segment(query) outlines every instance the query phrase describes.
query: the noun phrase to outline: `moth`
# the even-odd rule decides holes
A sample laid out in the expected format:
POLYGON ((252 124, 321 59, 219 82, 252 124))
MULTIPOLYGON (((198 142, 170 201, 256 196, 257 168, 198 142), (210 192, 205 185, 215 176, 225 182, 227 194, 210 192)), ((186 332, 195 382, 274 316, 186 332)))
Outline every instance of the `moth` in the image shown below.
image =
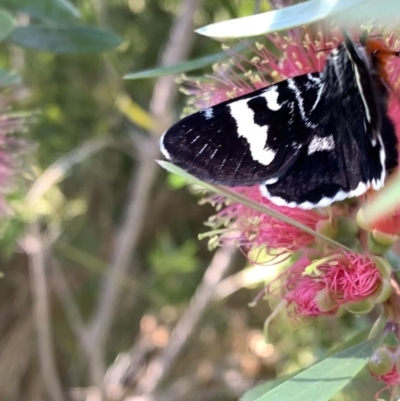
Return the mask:
POLYGON ((376 39, 363 37, 357 42, 344 32, 344 41, 328 55, 323 71, 300 75, 205 109, 184 118, 165 132, 160 141, 160 148, 165 158, 200 179, 212 183, 231 187, 259 185, 261 193, 277 205, 309 209, 328 206, 334 202, 361 195, 371 189, 378 190, 382 188, 388 175, 398 165, 398 150, 394 126, 388 115, 388 102, 390 91, 384 67, 391 56, 399 56, 399 52, 391 50, 376 39))

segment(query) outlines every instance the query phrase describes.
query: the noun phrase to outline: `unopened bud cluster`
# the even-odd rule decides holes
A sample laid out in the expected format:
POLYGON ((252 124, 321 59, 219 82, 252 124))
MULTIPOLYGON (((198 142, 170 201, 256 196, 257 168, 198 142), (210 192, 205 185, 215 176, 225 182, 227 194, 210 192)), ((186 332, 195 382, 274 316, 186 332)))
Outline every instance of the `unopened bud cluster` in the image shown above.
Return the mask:
POLYGON ((376 379, 385 383, 389 386, 400 384, 400 349, 397 347, 390 347, 386 345, 382 345, 376 349, 374 353, 369 359, 368 364, 368 368, 372 376, 374 376, 376 379))
POLYGON ((383 254, 389 250, 399 237, 400 231, 400 208, 386 217, 372 223, 368 222, 366 219, 363 209, 360 209, 356 217, 358 225, 363 229, 368 232, 368 248, 372 254, 383 254))

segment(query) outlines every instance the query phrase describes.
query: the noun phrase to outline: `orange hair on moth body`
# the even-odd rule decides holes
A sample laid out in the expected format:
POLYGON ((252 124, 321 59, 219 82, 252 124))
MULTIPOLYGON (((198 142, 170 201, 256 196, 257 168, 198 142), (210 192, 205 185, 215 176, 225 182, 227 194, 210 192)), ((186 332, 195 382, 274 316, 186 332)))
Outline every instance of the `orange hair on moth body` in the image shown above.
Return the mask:
POLYGON ((387 47, 381 42, 379 40, 368 38, 365 42, 365 47, 369 55, 373 61, 377 71, 386 84, 388 84, 387 74, 386 70, 386 66, 388 62, 390 57, 395 56, 400 57, 400 52, 391 49, 387 47))

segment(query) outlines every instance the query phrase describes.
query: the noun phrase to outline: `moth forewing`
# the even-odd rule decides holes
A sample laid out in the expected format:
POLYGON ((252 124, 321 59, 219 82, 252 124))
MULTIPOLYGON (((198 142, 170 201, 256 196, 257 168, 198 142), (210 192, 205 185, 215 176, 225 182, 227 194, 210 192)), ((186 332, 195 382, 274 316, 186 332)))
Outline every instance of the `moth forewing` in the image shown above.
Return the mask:
POLYGON ((323 71, 298 76, 207 108, 184 118, 169 129, 163 136, 160 143, 161 150, 167 159, 202 180, 228 186, 243 186, 260 185, 262 194, 276 204, 307 209, 326 206, 334 202, 361 195, 371 188, 376 190, 382 187, 387 174, 397 165, 397 141, 392 123, 387 112, 387 100, 386 77, 382 75, 385 58, 397 53, 369 41, 355 42, 345 34, 345 40, 328 57, 323 71))

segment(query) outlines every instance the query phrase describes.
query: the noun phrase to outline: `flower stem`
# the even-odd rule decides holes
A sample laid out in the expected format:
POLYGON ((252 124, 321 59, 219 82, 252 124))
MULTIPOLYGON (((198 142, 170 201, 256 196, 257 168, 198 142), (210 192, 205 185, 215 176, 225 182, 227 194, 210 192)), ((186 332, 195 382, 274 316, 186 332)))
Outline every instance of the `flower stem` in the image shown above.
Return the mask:
POLYGON ((395 401, 397 400, 397 396, 399 392, 399 385, 395 385, 395 387, 394 385, 391 391, 390 400, 388 401, 395 401))

